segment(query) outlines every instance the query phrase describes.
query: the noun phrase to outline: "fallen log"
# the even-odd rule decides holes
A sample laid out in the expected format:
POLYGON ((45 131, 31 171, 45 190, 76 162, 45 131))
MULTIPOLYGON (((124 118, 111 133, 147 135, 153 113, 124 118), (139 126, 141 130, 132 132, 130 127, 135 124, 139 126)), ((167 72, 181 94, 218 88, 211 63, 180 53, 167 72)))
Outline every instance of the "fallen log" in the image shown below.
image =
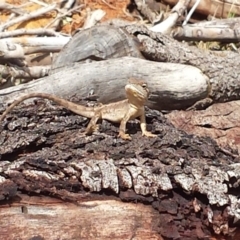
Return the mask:
POLYGON ((31 92, 42 92, 54 94, 64 98, 69 98, 73 96, 80 98, 93 98, 102 103, 107 103, 125 99, 124 87, 129 78, 144 79, 148 83, 151 93, 148 106, 155 109, 181 109, 189 107, 202 98, 207 97, 209 89, 208 80, 197 68, 178 64, 170 64, 153 62, 142 59, 125 57, 110 60, 85 63, 76 63, 48 76, 25 84, 12 87, 0 91, 0 106, 11 102, 18 97, 31 92), (192 77, 194 75, 194 82, 192 77))
POLYGON ((43 238, 54 239, 62 234, 67 238, 73 236, 78 239, 84 237, 88 239, 92 238, 93 232, 97 234, 98 239, 104 239, 114 232, 114 239, 121 239, 132 234, 133 227, 122 226, 122 219, 128 219, 125 224, 134 224, 134 228, 139 239, 201 239, 205 239, 215 235, 226 239, 235 238, 239 230, 237 226, 239 219, 238 191, 239 185, 239 159, 230 154, 224 152, 209 138, 200 138, 189 135, 172 127, 161 114, 155 111, 147 111, 148 128, 153 132, 158 134, 158 138, 146 138, 141 136, 139 124, 129 123, 126 127, 134 140, 124 141, 117 137, 118 127, 105 121, 100 125, 99 132, 91 136, 85 137, 81 134, 86 124, 85 119, 59 107, 51 106, 42 100, 35 104, 28 104, 23 108, 16 108, 9 122, 4 122, 0 135, 0 156, 1 162, 0 173, 1 177, 0 190, 0 198, 2 202, 0 225, 1 232, 6 239, 12 239, 38 236, 43 238), (16 210, 21 213, 9 215, 10 208, 5 206, 3 200, 9 205, 9 200, 14 204, 10 211, 16 210), (64 200, 64 204, 56 200, 48 200, 47 195, 64 200), (25 194, 32 196, 36 195, 42 198, 29 199, 25 194), (9 224, 10 218, 12 223, 20 220, 20 224, 9 224), (141 211, 141 219, 135 221, 141 211), (54 234, 50 235, 50 230, 56 229, 54 234), (37 218, 37 226, 32 222, 37 218), (27 226, 29 231, 22 231, 27 226), (61 222, 53 219, 61 218, 61 222), (120 210, 121 214, 115 216, 120 210), (69 213, 66 217, 65 211, 69 213), (137 206, 132 205, 137 202, 137 206))
MULTIPOLYGON (((238 202, 239 174, 239 157, 230 151, 225 151, 209 138, 202 138, 187 134, 174 128, 159 112, 152 110, 147 111, 147 122, 153 133, 159 134, 157 139, 142 138, 138 125, 134 122, 128 124, 127 129, 134 139, 130 143, 117 138, 118 127, 105 121, 100 126, 99 133, 86 137, 81 135, 87 123, 86 119, 64 110, 59 106, 48 105, 44 99, 33 103, 32 101, 15 108, 1 125, 0 140, 0 175, 1 179, 0 190, 0 199, 7 202, 19 200, 24 217, 38 220, 38 229, 34 224, 29 225, 30 219, 22 224, 29 227, 29 237, 50 237, 44 221, 39 221, 40 216, 36 213, 36 205, 24 203, 26 197, 21 194, 51 196, 79 205, 80 209, 93 209, 98 204, 105 212, 111 207, 116 210, 115 202, 109 202, 109 198, 125 202, 132 213, 132 202, 142 203, 150 208, 140 210, 146 213, 145 221, 152 223, 147 226, 132 220, 135 231, 134 236, 148 228, 143 237, 161 239, 204 239, 216 236, 228 239, 237 237, 239 233, 238 224, 240 218, 238 202)), ((27 84, 10 88, 0 91, 0 112, 4 109, 7 102, 12 102, 15 98, 28 92, 46 92, 55 94, 68 99, 73 96, 77 98, 96 99, 104 103, 125 97, 123 87, 129 77, 143 78, 147 81, 152 92, 148 106, 158 109, 191 107, 198 99, 209 97, 209 87, 213 82, 196 67, 178 64, 160 63, 137 58, 123 57, 120 58, 82 63, 69 63, 73 66, 61 67, 49 76, 27 84)), ((65 237, 91 238, 94 231, 101 240, 112 232, 104 233, 96 218, 85 211, 80 211, 84 218, 94 221, 80 221, 76 225, 74 220, 82 217, 76 213, 64 226, 57 222, 54 229, 61 230, 60 235, 69 229, 75 234, 65 237), (91 226, 96 230, 83 232, 91 226)), ((26 233, 6 224, 5 218, 0 218, 1 226, 6 226, 5 233, 6 239, 24 238, 26 233)), ((114 227, 115 239, 131 235, 133 228, 128 229, 122 234, 122 223, 114 227)), ((53 220, 48 209, 37 207, 43 214, 48 223, 53 220)), ((138 216, 138 214, 130 215, 120 210, 122 214, 119 220, 138 216)), ((175 42, 165 42, 166 38, 161 35, 163 48, 175 42)), ((16 213, 10 220, 19 221, 19 217, 16 213)), ((206 68, 206 73, 211 75, 210 68, 206 68)), ((2 217, 10 210, 5 208, 2 217)), ((142 52, 146 54, 146 49, 143 44, 142 52)), ((103 215, 100 220, 106 225, 103 215)), ((223 79, 219 87, 227 82, 223 79)), ((215 85, 210 91, 218 90, 215 85)), ((109 229, 113 226, 114 222, 110 222, 109 229)), ((135 35, 141 35, 140 29, 135 35)), ((59 202, 58 209, 63 206, 59 202)), ((66 209, 72 209, 69 205, 66 209)))

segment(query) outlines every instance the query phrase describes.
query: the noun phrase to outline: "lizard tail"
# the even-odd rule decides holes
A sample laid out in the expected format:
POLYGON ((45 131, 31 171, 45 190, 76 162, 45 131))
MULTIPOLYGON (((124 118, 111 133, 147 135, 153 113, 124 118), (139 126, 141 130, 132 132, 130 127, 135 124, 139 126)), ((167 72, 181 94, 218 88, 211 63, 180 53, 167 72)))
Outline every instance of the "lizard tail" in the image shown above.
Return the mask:
POLYGON ((92 118, 94 115, 94 109, 95 108, 82 106, 77 104, 58 97, 50 94, 42 93, 32 93, 21 97, 13 102, 3 113, 0 118, 0 122, 4 119, 9 112, 17 105, 23 101, 27 99, 34 98, 44 98, 52 101, 60 105, 73 112, 77 114, 88 118, 92 118))

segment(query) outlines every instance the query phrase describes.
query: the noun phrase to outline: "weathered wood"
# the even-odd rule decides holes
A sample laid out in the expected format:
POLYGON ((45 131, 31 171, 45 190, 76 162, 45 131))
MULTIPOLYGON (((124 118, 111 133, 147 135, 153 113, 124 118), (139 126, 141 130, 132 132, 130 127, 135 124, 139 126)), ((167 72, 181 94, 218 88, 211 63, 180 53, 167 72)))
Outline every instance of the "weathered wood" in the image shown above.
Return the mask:
POLYGON ((54 94, 66 98, 73 96, 80 98, 92 97, 93 94, 97 100, 103 103, 111 102, 125 99, 125 94, 124 87, 128 79, 133 77, 147 81, 151 93, 148 106, 155 109, 181 109, 185 107, 189 107, 197 101, 207 97, 209 89, 208 79, 203 75, 199 69, 189 66, 177 64, 158 63, 136 58, 124 57, 126 58, 112 59, 103 61, 80 64, 79 63, 73 64, 51 75, 26 84, 17 86, 0 91, 0 106, 7 103, 11 102, 18 97, 30 92, 44 92, 54 94))
POLYGON ((219 19, 205 22, 201 22, 193 24, 189 24, 181 27, 178 27, 172 31, 172 36, 176 39, 180 40, 197 41, 201 40, 204 41, 208 41, 233 42, 239 42, 240 36, 239 31, 240 33, 240 23, 239 25, 240 18, 231 18, 227 19, 219 19))
MULTIPOLYGON (((211 15, 217 18, 228 18, 232 14, 237 17, 238 16, 240 16, 240 8, 239 3, 233 0, 226 1, 220 0, 201 0, 196 10, 196 12, 202 14, 206 16, 211 15)), ((178 0, 164 0, 164 2, 168 4, 173 5, 177 4, 178 0)), ((189 5, 189 10, 194 5, 195 1, 191 1, 189 5)))
MULTIPOLYGON (((239 55, 233 53, 226 56, 217 56, 180 43, 175 40, 160 33, 153 33, 143 26, 132 26, 134 25, 123 28, 110 27, 112 35, 107 35, 108 26, 102 26, 98 29, 87 30, 81 33, 77 34, 73 44, 69 43, 56 59, 52 69, 52 73, 62 71, 44 80, 55 84, 49 88, 49 83, 43 83, 43 79, 24 87, 15 88, 14 90, 19 90, 32 88, 32 91, 45 91, 65 97, 70 95, 77 94, 85 97, 94 93, 98 99, 104 103, 119 100, 124 98, 123 88, 126 82, 127 78, 132 77, 143 78, 149 82, 150 89, 152 93, 149 106, 156 109, 182 109, 187 108, 193 105, 197 108, 203 108, 215 102, 222 102, 240 99, 238 64, 240 61, 239 55), (130 35, 125 33, 125 30, 132 34, 137 36, 142 45, 140 49, 146 58, 161 61, 186 64, 194 66, 200 69, 205 75, 193 68, 181 65, 173 65, 156 63, 135 59, 128 60, 127 58, 109 61, 93 62, 83 65, 75 65, 75 67, 70 67, 77 61, 82 61, 88 59, 103 60, 114 57, 121 57, 130 54, 136 57, 140 54, 135 44, 135 40, 131 39, 130 35), (96 43, 105 34, 106 35, 99 47, 96 43), (72 82, 72 79, 79 81, 70 87, 67 83, 72 82), (108 52, 106 42, 111 42, 112 47, 108 52), (89 38, 92 39, 91 46, 87 48, 89 38), (174 74, 164 75, 168 71, 174 74), (59 92, 59 87, 63 87, 62 92, 59 92), (66 67, 62 69, 63 65, 67 65, 67 70, 66 67), (76 50, 77 45, 81 46, 76 50), (83 46, 79 43, 82 42, 83 46)), ((17 97, 18 93, 0 98, 0 103, 5 102, 17 97)), ((3 93, 5 96, 8 91, 3 93)))
POLYGON ((226 53, 221 56, 211 53, 212 52, 202 50, 195 47, 190 47, 187 45, 179 42, 170 37, 160 33, 155 33, 150 31, 144 26, 131 25, 126 27, 129 32, 138 37, 139 40, 143 45, 141 49, 144 56, 155 61, 162 61, 185 64, 194 66, 200 69, 209 79, 209 84, 210 90, 206 101, 203 105, 201 101, 197 107, 204 108, 214 102, 224 102, 232 100, 240 100, 240 71, 238 66, 240 65, 240 56, 236 53, 226 53))
POLYGON ((18 194, 18 202, 14 202, 11 207, 1 204, 0 211, 0 223, 1 239, 8 240, 23 239, 21 240, 38 239, 38 240, 45 239, 51 240, 62 239, 94 239, 103 240, 112 238, 113 239, 129 239, 133 237, 139 239, 146 239, 163 240, 158 232, 158 226, 162 220, 158 212, 151 207, 143 204, 124 203, 115 198, 110 199, 106 197, 99 197, 95 196, 95 199, 90 200, 78 194, 74 194, 79 197, 78 203, 71 203, 52 198, 44 197, 30 197, 23 194, 18 194))
POLYGON ((227 148, 236 149, 236 154, 240 154, 240 121, 239 123, 240 115, 240 101, 230 101, 232 102, 215 104, 211 106, 205 110, 201 111, 173 111, 165 116, 174 124, 174 126, 185 131, 190 134, 193 134, 199 136, 208 136, 216 140, 217 143, 227 149, 227 148))
MULTIPOLYGON (((146 203, 158 212, 159 218, 154 214, 153 225, 157 224, 157 232, 164 238, 171 239, 205 239, 215 233, 220 237, 234 238, 239 217, 238 193, 239 183, 239 159, 234 157, 230 154, 224 152, 210 139, 195 137, 175 129, 157 111, 151 111, 147 113, 148 126, 152 132, 157 133, 159 137, 150 139, 141 136, 138 124, 132 123, 128 124, 127 128, 133 139, 132 141, 124 141, 116 137, 119 127, 105 121, 100 126, 99 133, 88 137, 81 136, 86 120, 58 107, 48 107, 42 99, 36 104, 22 108, 16 108, 10 120, 4 122, 0 135, 1 182, 0 187, 0 199, 15 200, 19 192, 31 194, 41 194, 58 197, 67 201, 80 202, 80 207, 90 206, 84 201, 87 199, 92 201, 101 194, 99 205, 106 209, 106 199, 117 199, 126 202, 146 203)), ((22 209, 26 218, 24 222, 33 226, 27 216, 38 217, 33 208, 24 205, 22 209)), ((89 217, 88 212, 83 210, 80 215, 83 220, 89 217)), ((116 213, 116 205, 109 202, 111 210, 116 213)), ((151 221, 151 215, 142 215, 147 222, 151 221)), ((131 216, 124 212, 122 216, 127 218, 131 216)), ((83 226, 84 230, 88 226, 88 221, 83 226)), ((118 224, 116 234, 120 231, 118 224)), ((123 236, 121 231, 117 237, 123 236)), ((105 223, 103 215, 101 221, 105 223)), ((42 224, 41 216, 38 220, 42 224)), ((156 231, 155 226, 152 235, 156 231)), ((57 230, 59 225, 55 224, 57 230)))
POLYGON ((68 44, 66 44, 58 56, 55 60, 52 65, 52 72, 56 72, 59 68, 72 65, 72 63, 84 61, 97 61, 104 60, 112 58, 119 58, 125 56, 130 56, 138 58, 143 58, 139 50, 140 45, 138 41, 125 30, 120 28, 117 28, 113 26, 99 25, 101 26, 95 26, 89 29, 84 30, 75 34, 71 40, 68 44))
MULTIPOLYGON (((86 137, 82 135, 87 120, 57 106, 47 105, 45 100, 41 100, 34 104, 28 104, 24 107, 18 107, 1 123, 0 140, 0 158, 1 162, 0 171, 1 178, 0 189, 0 199, 15 201, 19 192, 52 196, 76 203, 80 197, 93 200, 96 194, 124 201, 141 202, 147 204, 157 211, 161 222, 154 214, 154 230, 152 234, 158 233, 165 238, 172 239, 207 239, 214 233, 221 237, 231 238, 235 237, 239 216, 238 194, 239 182, 239 157, 234 156, 232 152, 223 151, 215 142, 208 138, 201 138, 189 135, 174 128, 156 111, 149 111, 147 116, 148 126, 155 133, 159 135, 157 139, 149 139, 141 136, 138 124, 128 123, 127 128, 133 139, 130 143, 117 138, 118 127, 105 121, 100 126, 99 133, 86 137)), ((123 58, 87 63, 74 63, 72 67, 59 68, 51 76, 20 86, 1 91, 0 105, 2 105, 27 92, 49 92, 66 98, 70 96, 83 97, 96 97, 100 102, 117 100, 125 96, 123 87, 129 77, 144 78, 149 84, 152 93, 149 105, 156 109, 179 108, 190 106, 195 102, 209 96, 209 92, 222 90, 222 84, 226 84, 225 80, 219 83, 219 89, 215 84, 212 89, 212 82, 195 67, 177 64, 160 63, 134 58, 123 58)), ((153 37, 163 44, 158 46, 155 58, 162 57, 164 60, 167 56, 166 48, 172 45, 168 56, 176 61, 177 57, 172 55, 177 44, 160 35, 153 37), (158 54, 162 48, 163 55, 158 54)), ((210 67, 205 63, 199 66, 211 77, 210 67)), ((148 32, 144 33, 135 29, 132 33, 141 38, 140 33, 147 39, 148 32)), ((189 49, 183 47, 179 60, 183 61, 183 51, 188 57, 189 49)), ((143 44, 141 50, 147 55, 147 47, 143 44)), ((90 217, 87 212, 81 211, 85 219, 90 217)), ((25 206, 21 210, 27 214, 28 210, 25 206)), ((190 55, 194 58, 195 54, 194 50, 190 55)), ((105 205, 103 197, 100 204, 105 205)), ((123 214, 126 219, 130 215, 123 214)), ((146 221, 151 221, 150 215, 146 221)), ((83 208, 87 205, 84 201, 83 208)))

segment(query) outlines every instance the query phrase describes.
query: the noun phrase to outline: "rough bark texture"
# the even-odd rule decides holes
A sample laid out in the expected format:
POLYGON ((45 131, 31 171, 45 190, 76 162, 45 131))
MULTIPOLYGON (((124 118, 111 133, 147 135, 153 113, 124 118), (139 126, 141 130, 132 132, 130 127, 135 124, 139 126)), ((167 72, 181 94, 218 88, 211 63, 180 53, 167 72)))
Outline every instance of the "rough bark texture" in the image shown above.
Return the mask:
POLYGON ((97 61, 104 60, 112 58, 119 58, 125 56, 130 56, 139 58, 143 58, 139 50, 140 44, 138 40, 133 37, 124 29, 118 28, 112 26, 108 26, 100 25, 82 31, 77 33, 65 46, 61 52, 55 60, 52 65, 52 72, 56 72, 60 68, 66 66, 71 66, 73 62, 93 61, 97 61))
MULTIPOLYGON (((141 136, 139 125, 136 121, 128 123, 127 128, 133 140, 129 142, 117 138, 118 126, 104 121, 100 126, 99 133, 86 137, 82 134, 88 121, 84 118, 52 105, 38 99, 37 104, 27 103, 16 108, 1 125, 0 138, 0 200, 16 202, 19 192, 35 195, 52 196, 75 203, 81 199, 88 198, 92 200, 95 195, 102 196, 102 201, 113 197, 126 202, 143 203, 154 210, 151 226, 154 232, 166 239, 209 239, 215 233, 219 239, 235 239, 238 230, 240 216, 239 199, 239 157, 232 152, 221 149, 213 140, 189 135, 173 127, 159 112, 152 110, 147 111, 147 119, 149 130, 159 135, 157 139, 149 139, 141 136)), ((78 64, 65 68, 60 68, 49 77, 21 86, 2 91, 0 100, 2 104, 27 91, 37 91, 42 84, 41 90, 52 93, 59 93, 66 98, 75 94, 79 97, 95 97, 104 103, 124 97, 123 87, 129 77, 141 77, 148 81, 152 94, 150 98, 153 108, 160 109, 166 104, 182 107, 191 106, 197 99, 188 98, 181 93, 184 101, 179 103, 179 92, 172 98, 172 92, 166 88, 168 81, 176 90, 176 82, 163 77, 162 69, 167 68, 166 72, 183 72, 187 67, 183 65, 168 65, 135 58, 127 58, 104 60, 109 57, 101 53, 96 59, 105 61, 78 64), (175 99, 176 105, 170 104, 167 100, 175 99)), ((200 99, 209 97, 213 102, 239 98, 237 74, 237 66, 229 66, 234 63, 232 58, 226 59, 202 53, 197 50, 184 46, 164 35, 152 33, 142 27, 131 26, 125 29, 140 39, 142 53, 147 57, 157 60, 189 64, 200 68, 208 77, 198 78, 199 88, 203 87, 198 96, 200 99), (228 79, 221 79, 223 72, 228 79)), ((181 77, 178 83, 189 86, 191 82, 196 83, 190 73, 185 83, 181 77)), ((90 60, 96 60, 94 48, 85 51, 95 56, 90 60)), ((74 61, 86 60, 85 57, 74 58, 74 61)), ((105 42, 99 49, 105 49, 105 42)), ((196 68, 191 67, 197 74, 196 68)), ((49 238, 47 234, 42 237, 49 238)), ((234 64, 238 61, 235 57, 234 64)), ((125 213, 125 218, 130 217, 125 213)))
MULTIPOLYGON (((125 29, 134 36, 138 38, 140 49, 145 58, 151 60, 163 62, 191 65, 198 68, 208 79, 207 95, 204 95, 201 100, 197 100, 194 107, 198 109, 203 109, 215 102, 223 102, 240 99, 239 71, 238 66, 240 62, 240 58, 238 54, 230 53, 226 53, 222 56, 216 54, 183 44, 166 35, 149 31, 146 27, 142 26, 131 25, 125 27, 114 29, 114 27, 110 28, 117 36, 121 36, 121 38, 109 36, 108 26, 102 26, 95 33, 95 39, 87 37, 88 35, 80 33, 75 35, 75 39, 84 39, 82 48, 78 48, 83 52, 80 55, 88 56, 88 58, 98 60, 103 59, 103 57, 99 57, 98 51, 99 53, 98 47, 88 48, 84 47, 90 38, 94 42, 103 37, 107 39, 114 39, 113 42, 118 42, 118 45, 122 48, 116 48, 116 44, 112 48, 112 52, 121 52, 125 57, 128 52, 131 52, 131 56, 137 57, 139 53, 136 49, 136 45, 126 43, 131 42, 131 36, 125 33, 125 29), (124 49, 128 49, 128 51, 123 51, 124 49)), ((75 57, 69 58, 69 54, 64 51, 60 53, 52 68, 54 72, 61 70, 62 63, 66 57, 68 65, 77 61, 81 61, 86 58, 79 58, 76 50, 75 41, 74 40, 72 45, 71 41, 67 46, 68 51, 75 57)), ((105 60, 112 57, 111 53, 105 50, 103 55, 105 60)), ((123 56, 114 54, 114 57, 118 57, 123 56)), ((193 73, 192 78, 193 82, 195 81, 193 73)), ((186 84, 181 78, 182 84, 186 84)), ((161 78, 160 73, 158 78, 161 78)), ((150 73, 146 75, 152 75, 150 73)), ((170 109, 168 105, 167 109, 170 109)))
POLYGON ((194 24, 190 24, 180 27, 178 27, 172 31, 172 34, 174 38, 179 40, 196 41, 220 41, 221 43, 228 42, 232 43, 233 42, 239 42, 240 34, 239 36, 240 24, 239 22, 240 18, 230 18, 228 19, 220 19, 209 21, 205 21, 194 24))
POLYGON ((57 95, 64 98, 68 98, 71 96, 76 96, 79 98, 94 98, 102 103, 106 103, 126 99, 125 94, 124 87, 129 78, 143 79, 148 83, 151 94, 148 106, 154 109, 182 109, 193 105, 197 101, 207 97, 209 89, 208 83, 208 79, 203 75, 199 69, 189 66, 177 64, 170 64, 153 62, 142 59, 125 57, 125 58, 112 59, 88 63, 76 63, 69 67, 63 68, 50 76, 36 80, 26 84, 10 88, 0 91, 0 110, 2 105, 11 102, 21 95, 32 92, 43 92, 57 95), (194 75, 194 83, 192 77, 194 75))
POLYGON ((215 55, 215 54, 198 49, 194 47, 190 47, 171 38, 171 37, 158 33, 151 32, 144 26, 139 26, 133 25, 125 27, 129 32, 138 37, 140 41, 143 45, 142 52, 146 57, 155 61, 163 61, 175 63, 180 63, 194 66, 200 69, 203 73, 209 77, 210 90, 208 98, 212 102, 222 102, 239 99, 240 97, 239 70, 240 59, 239 54, 229 53, 224 56, 215 55))
POLYGON ((208 136, 216 140, 218 144, 226 148, 230 147, 236 150, 236 154, 240 154, 240 122, 239 124, 240 112, 239 110, 240 106, 240 101, 230 101, 232 102, 215 104, 211 106, 205 110, 199 111, 174 111, 168 114, 167 113, 167 117, 174 125, 174 126, 187 132, 195 135, 202 136, 208 136))
POLYGON ((86 137, 81 134, 87 123, 86 119, 63 110, 59 107, 54 107, 41 100, 37 104, 16 108, 12 116, 4 122, 0 135, 0 143, 1 177, 0 192, 1 200, 12 199, 17 196, 18 191, 34 194, 51 195, 62 199, 77 202, 81 196, 92 196, 88 191, 110 196, 114 195, 123 201, 143 202, 159 212, 159 219, 155 219, 158 223, 157 228, 160 235, 165 239, 205 239, 215 233, 219 236, 225 236, 224 239, 230 239, 237 233, 233 228, 238 226, 239 218, 238 194, 239 190, 239 159, 225 153, 209 138, 200 138, 189 135, 172 127, 161 114, 156 111, 148 111, 147 117, 149 130, 158 134, 158 139, 149 139, 141 136, 139 124, 135 122, 129 123, 127 127, 133 138, 132 142, 116 138, 119 127, 105 121, 100 126, 100 133, 86 137))

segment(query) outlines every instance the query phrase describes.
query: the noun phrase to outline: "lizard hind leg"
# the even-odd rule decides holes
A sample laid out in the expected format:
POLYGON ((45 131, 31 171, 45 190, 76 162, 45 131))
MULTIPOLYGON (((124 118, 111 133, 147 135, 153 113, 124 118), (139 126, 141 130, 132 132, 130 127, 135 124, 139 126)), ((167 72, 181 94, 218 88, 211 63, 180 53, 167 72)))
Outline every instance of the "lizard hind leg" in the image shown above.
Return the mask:
POLYGON ((99 126, 96 124, 99 119, 101 118, 101 115, 100 110, 99 112, 95 112, 94 116, 91 119, 85 131, 86 136, 87 135, 90 135, 91 134, 99 129, 99 126))

